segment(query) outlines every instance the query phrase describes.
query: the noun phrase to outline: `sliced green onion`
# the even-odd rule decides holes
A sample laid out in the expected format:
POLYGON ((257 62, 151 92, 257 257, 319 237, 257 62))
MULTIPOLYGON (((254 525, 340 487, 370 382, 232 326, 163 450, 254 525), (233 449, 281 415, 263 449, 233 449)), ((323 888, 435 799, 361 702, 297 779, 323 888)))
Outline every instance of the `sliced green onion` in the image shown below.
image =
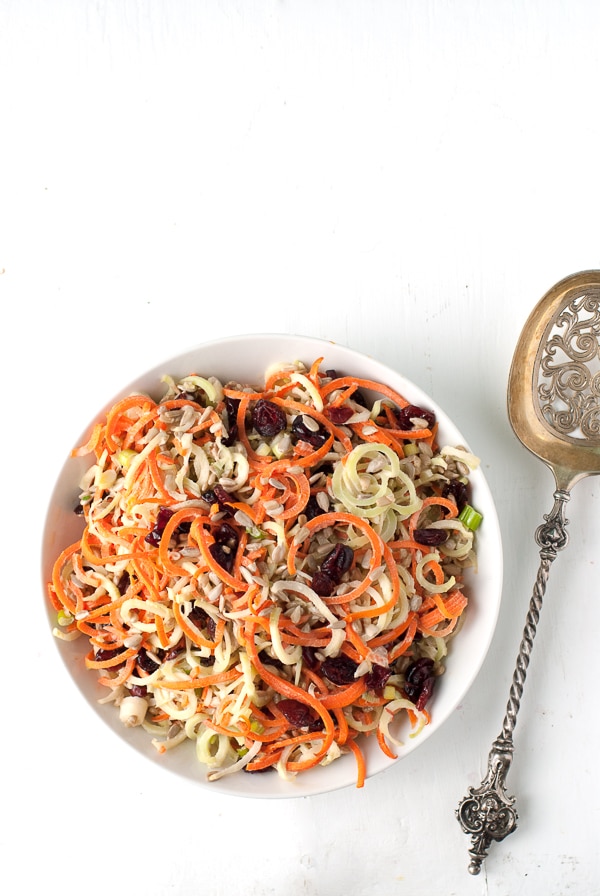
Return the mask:
POLYGON ((270 444, 273 455, 278 459, 280 459, 290 452, 291 444, 291 440, 288 433, 284 431, 285 432, 280 433, 273 438, 270 444))
POLYGON ((181 383, 188 384, 192 384, 197 388, 202 389, 206 395, 210 404, 215 406, 222 397, 222 389, 219 383, 215 381, 213 382, 203 377, 196 375, 191 375, 183 379, 181 383))
POLYGON ((483 516, 471 506, 467 503, 457 518, 471 531, 475 531, 480 525, 483 519, 483 516))
POLYGON ((416 443, 412 442, 407 442, 409 443, 404 444, 403 448, 405 456, 408 456, 417 454, 419 449, 416 443))
POLYGON ((67 611, 59 610, 57 614, 57 621, 60 626, 68 626, 73 620, 73 616, 67 611))
POLYGON ((245 530, 249 537, 257 540, 261 540, 266 538, 266 534, 260 529, 256 527, 248 528, 248 526, 245 530))
POLYGON ((137 454, 137 452, 131 449, 122 449, 117 453, 116 458, 120 466, 125 470, 128 468, 132 460, 137 454))
POLYGON ((379 699, 377 695, 373 693, 369 694, 368 690, 361 696, 361 701, 364 701, 365 705, 369 704, 378 705, 379 699))

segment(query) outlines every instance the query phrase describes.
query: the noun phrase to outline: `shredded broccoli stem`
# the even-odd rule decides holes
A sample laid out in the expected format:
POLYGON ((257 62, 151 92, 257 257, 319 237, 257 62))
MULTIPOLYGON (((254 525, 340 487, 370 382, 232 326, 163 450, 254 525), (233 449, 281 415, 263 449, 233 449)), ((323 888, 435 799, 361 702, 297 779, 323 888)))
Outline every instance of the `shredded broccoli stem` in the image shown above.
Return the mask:
POLYGON ((408 402, 386 386, 321 371, 320 359, 309 367, 297 362, 266 371, 264 387, 222 382, 211 376, 164 377, 161 400, 132 395, 116 403, 80 453, 93 452, 96 457, 81 480, 79 498, 84 530, 81 540, 58 556, 48 592, 57 613, 57 638, 87 637, 90 647, 84 664, 97 674, 125 725, 145 728, 160 754, 193 741, 197 759, 209 769, 208 778, 271 767, 285 779, 359 749, 354 739, 374 733, 387 756, 400 741, 396 727, 402 715, 415 736, 430 720, 425 707, 436 677, 444 673, 449 643, 469 602, 463 587, 464 571, 476 563, 474 534, 483 518, 468 502, 459 514, 457 495, 468 488, 468 474, 479 461, 462 446, 439 448, 432 413, 409 405, 411 424, 396 417, 408 402), (410 672, 415 663, 426 663, 427 688, 414 688, 410 672))

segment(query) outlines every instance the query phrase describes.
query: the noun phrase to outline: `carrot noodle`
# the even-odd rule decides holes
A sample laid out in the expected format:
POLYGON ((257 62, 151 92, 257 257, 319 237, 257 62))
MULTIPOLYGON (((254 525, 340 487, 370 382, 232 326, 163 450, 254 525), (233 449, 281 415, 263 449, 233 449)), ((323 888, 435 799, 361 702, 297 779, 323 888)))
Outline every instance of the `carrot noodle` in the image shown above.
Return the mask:
POLYGON ((71 456, 94 458, 77 487, 82 536, 57 555, 47 592, 57 619, 54 633, 65 640, 88 639, 84 667, 94 673, 126 726, 143 726, 160 754, 191 740, 210 781, 229 774, 273 769, 287 781, 307 770, 353 753, 358 787, 363 787, 369 770, 362 739, 371 735, 388 759, 396 758, 390 726, 403 709, 415 734, 430 721, 434 684, 444 672, 449 646, 468 607, 463 574, 476 563, 475 534, 460 521, 459 512, 468 497, 469 473, 478 463, 468 451, 439 448, 436 416, 380 382, 335 374, 320 357, 307 366, 298 361, 266 371, 263 386, 220 381, 209 375, 190 374, 179 381, 163 376, 162 398, 133 393, 115 404, 71 456))

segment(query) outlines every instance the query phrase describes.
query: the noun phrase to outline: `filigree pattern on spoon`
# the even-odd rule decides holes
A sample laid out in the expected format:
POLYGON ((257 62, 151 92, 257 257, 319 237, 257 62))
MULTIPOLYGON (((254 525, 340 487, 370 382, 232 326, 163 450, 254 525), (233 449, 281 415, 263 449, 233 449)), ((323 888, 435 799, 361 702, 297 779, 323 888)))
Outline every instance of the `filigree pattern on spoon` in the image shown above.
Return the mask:
POLYGON ((540 550, 540 563, 518 654, 501 732, 492 745, 488 758, 487 772, 479 787, 471 787, 455 813, 462 827, 471 837, 469 872, 477 875, 493 841, 501 841, 516 829, 518 820, 514 796, 507 796, 505 784, 514 753, 513 736, 551 565, 558 554, 568 543, 567 524, 564 511, 574 484, 584 477, 600 473, 600 291, 600 271, 586 271, 566 278, 551 289, 536 306, 526 323, 514 353, 508 384, 508 414, 513 430, 523 445, 551 469, 555 478, 554 506, 534 535, 540 550))

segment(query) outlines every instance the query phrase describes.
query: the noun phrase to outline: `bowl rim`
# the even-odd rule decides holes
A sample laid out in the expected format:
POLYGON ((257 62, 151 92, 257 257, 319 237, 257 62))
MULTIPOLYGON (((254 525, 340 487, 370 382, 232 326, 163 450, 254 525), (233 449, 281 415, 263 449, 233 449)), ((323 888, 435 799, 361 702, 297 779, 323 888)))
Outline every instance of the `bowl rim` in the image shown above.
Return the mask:
MULTIPOLYGON (((235 774, 207 784, 204 770, 193 754, 193 744, 189 742, 161 756, 151 744, 150 735, 139 729, 124 729, 113 707, 97 703, 98 697, 107 695, 82 666, 81 644, 56 640, 51 632, 55 617, 46 595, 49 570, 57 554, 57 542, 65 547, 77 526, 72 509, 66 503, 67 484, 72 482, 71 495, 76 491, 77 473, 89 467, 89 459, 67 457, 56 475, 43 522, 41 552, 42 591, 52 639, 62 662, 84 703, 133 750, 151 764, 212 791, 240 797, 261 798, 299 798, 333 791, 356 784, 355 761, 351 754, 345 755, 330 765, 305 772, 288 783, 275 773, 261 775, 235 774)), ((470 607, 457 638, 468 642, 475 650, 467 669, 459 649, 453 665, 454 650, 449 651, 448 670, 441 680, 442 698, 437 692, 432 703, 432 721, 418 736, 398 750, 398 760, 387 759, 375 744, 365 743, 367 755, 367 780, 392 767, 437 733, 460 704, 477 678, 491 645, 498 619, 502 595, 503 553, 500 525, 492 494, 480 464, 470 477, 479 508, 484 510, 484 524, 478 532, 478 558, 489 564, 468 579, 468 593, 474 600, 474 610, 470 607), (475 595, 487 593, 487 605, 481 606, 475 595)), ((116 401, 135 390, 152 391, 139 385, 154 382, 155 393, 160 395, 160 375, 190 373, 189 360, 198 356, 200 362, 223 349, 236 352, 230 366, 236 368, 257 362, 258 357, 278 347, 296 346, 296 357, 282 356, 272 359, 279 361, 303 360, 307 365, 323 355, 325 370, 336 365, 327 363, 327 355, 373 371, 365 378, 387 383, 418 405, 424 401, 436 412, 445 444, 469 444, 447 413, 419 386, 399 371, 369 355, 336 341, 301 334, 269 332, 226 336, 198 343, 153 365, 126 384, 93 415, 75 445, 84 443, 92 426, 116 401)), ((210 370, 198 367, 195 372, 222 377, 210 370)), ((262 375, 271 362, 266 362, 257 375, 262 375)))

